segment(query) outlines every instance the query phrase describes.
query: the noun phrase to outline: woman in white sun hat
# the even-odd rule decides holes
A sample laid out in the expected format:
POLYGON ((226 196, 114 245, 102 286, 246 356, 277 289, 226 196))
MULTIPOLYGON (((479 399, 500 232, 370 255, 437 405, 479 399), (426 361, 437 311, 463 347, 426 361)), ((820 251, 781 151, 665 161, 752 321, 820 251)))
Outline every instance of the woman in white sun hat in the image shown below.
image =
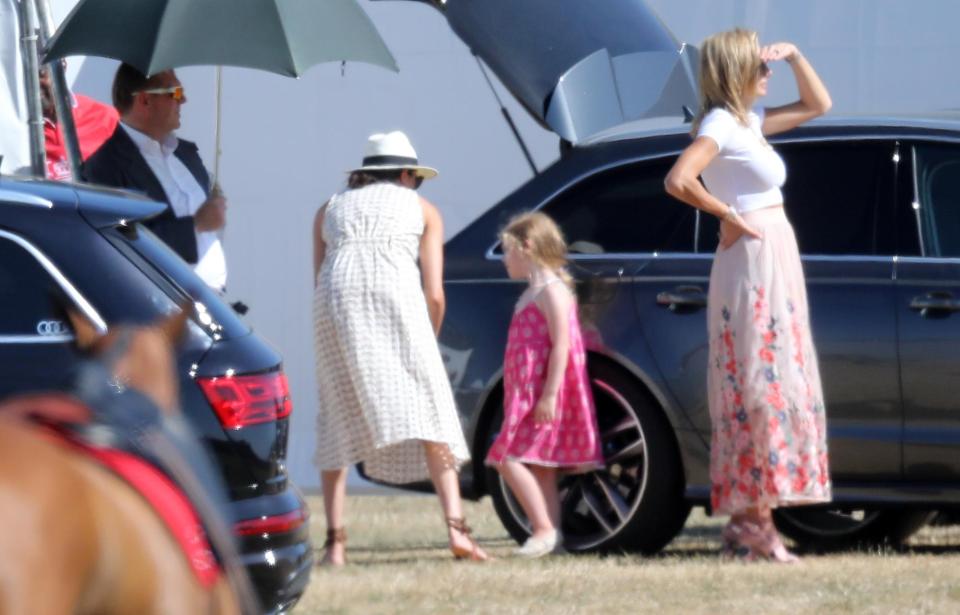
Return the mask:
POLYGON ((437 176, 437 170, 419 164, 415 151, 405 133, 397 131, 369 136, 362 165, 350 172, 346 191, 335 196, 318 210, 314 225, 314 330, 319 397, 317 465, 321 472, 327 527, 325 564, 340 565, 345 561, 344 507, 348 466, 362 462, 369 477, 395 485, 432 480, 446 517, 451 550, 456 558, 488 559, 472 538, 463 518, 457 469, 470 458, 436 340, 444 314, 442 218, 435 207, 415 192, 423 180, 437 176))

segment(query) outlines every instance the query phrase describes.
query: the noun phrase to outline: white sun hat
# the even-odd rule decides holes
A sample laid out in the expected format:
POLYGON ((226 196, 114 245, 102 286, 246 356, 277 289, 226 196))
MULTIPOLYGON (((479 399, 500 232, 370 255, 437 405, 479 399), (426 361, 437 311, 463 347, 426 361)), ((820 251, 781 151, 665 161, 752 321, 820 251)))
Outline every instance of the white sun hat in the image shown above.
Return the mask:
POLYGON ((394 131, 387 133, 379 133, 371 135, 368 139, 366 144, 362 166, 350 171, 372 171, 408 169, 414 171, 419 178, 428 179, 438 176, 438 171, 431 167, 420 165, 415 151, 406 134, 401 131, 394 131))

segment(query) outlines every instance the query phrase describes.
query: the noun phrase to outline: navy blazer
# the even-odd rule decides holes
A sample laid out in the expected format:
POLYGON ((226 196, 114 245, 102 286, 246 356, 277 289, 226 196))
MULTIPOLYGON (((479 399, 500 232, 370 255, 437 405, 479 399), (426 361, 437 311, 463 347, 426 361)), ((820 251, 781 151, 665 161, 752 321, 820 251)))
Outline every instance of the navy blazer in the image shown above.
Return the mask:
MULTIPOLYGON (((195 264, 198 260, 198 255, 193 216, 177 217, 169 203, 167 196, 158 180, 135 144, 123 127, 118 124, 112 136, 93 154, 86 160, 82 168, 82 177, 88 182, 137 191, 156 201, 167 203, 167 208, 160 214, 144 223, 188 263, 195 264)), ((209 197, 209 177, 194 143, 179 139, 174 155, 183 163, 206 193, 209 197)))

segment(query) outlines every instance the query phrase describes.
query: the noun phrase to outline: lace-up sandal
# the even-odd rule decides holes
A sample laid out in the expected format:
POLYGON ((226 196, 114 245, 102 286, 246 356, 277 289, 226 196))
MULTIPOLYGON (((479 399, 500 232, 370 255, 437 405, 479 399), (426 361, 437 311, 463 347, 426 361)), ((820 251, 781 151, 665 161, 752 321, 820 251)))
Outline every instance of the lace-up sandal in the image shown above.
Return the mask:
POLYGON ((472 530, 466 523, 465 518, 448 517, 446 521, 449 528, 463 535, 469 542, 471 546, 469 549, 450 543, 450 549, 455 559, 460 560, 465 560, 482 562, 491 559, 480 547, 478 543, 472 538, 472 530))
POLYGON ((729 560, 746 560, 751 559, 751 548, 743 543, 743 534, 747 531, 741 524, 730 521, 723 529, 721 533, 722 546, 721 549, 721 558, 729 560))
POLYGON ((338 566, 343 565, 346 561, 346 555, 344 550, 344 558, 343 562, 336 562, 332 561, 331 556, 332 549, 336 544, 343 545, 345 551, 345 545, 347 541, 347 534, 344 527, 338 528, 328 528, 326 534, 326 539, 323 545, 326 552, 321 562, 320 566, 338 566))
POLYGON ((800 558, 787 549, 774 525, 771 519, 761 524, 747 523, 743 525, 750 527, 744 535, 743 544, 749 547, 751 552, 748 559, 760 559, 781 564, 794 564, 800 562, 800 558))
POLYGON ((766 553, 766 559, 773 562, 783 564, 795 564, 801 561, 800 557, 788 550, 783 541, 772 520, 768 520, 764 525, 762 529, 767 534, 768 538, 766 553))

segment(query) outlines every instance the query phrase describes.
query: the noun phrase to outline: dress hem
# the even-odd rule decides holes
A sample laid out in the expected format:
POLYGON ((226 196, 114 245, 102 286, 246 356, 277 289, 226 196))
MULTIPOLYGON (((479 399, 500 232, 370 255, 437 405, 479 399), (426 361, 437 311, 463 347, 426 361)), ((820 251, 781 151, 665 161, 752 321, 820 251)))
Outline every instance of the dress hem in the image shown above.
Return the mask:
POLYGON ((828 494, 821 496, 783 497, 772 501, 768 501, 763 498, 753 501, 746 505, 736 508, 728 506, 715 508, 713 514, 726 515, 733 514, 749 508, 753 508, 761 506, 772 509, 814 505, 829 503, 833 501, 832 494, 828 494))
MULTIPOLYGON (((503 459, 531 465, 561 469, 568 469, 567 473, 574 474, 585 473, 605 468, 605 464, 601 462, 586 462, 578 464, 574 464, 527 459, 526 458, 507 455, 503 459)), ((488 460, 483 461, 485 466, 493 466, 500 462, 488 460)))
POLYGON ((462 457, 457 454, 455 444, 441 440, 415 437, 411 437, 378 445, 373 445, 369 450, 358 456, 350 456, 350 460, 341 465, 327 465, 317 459, 316 456, 312 459, 314 466, 320 471, 326 471, 344 468, 348 468, 358 464, 368 462, 370 457, 377 453, 389 448, 412 442, 417 442, 447 445, 450 454, 456 461, 456 468, 459 473, 460 468, 471 460, 469 452, 465 452, 466 456, 462 457))

